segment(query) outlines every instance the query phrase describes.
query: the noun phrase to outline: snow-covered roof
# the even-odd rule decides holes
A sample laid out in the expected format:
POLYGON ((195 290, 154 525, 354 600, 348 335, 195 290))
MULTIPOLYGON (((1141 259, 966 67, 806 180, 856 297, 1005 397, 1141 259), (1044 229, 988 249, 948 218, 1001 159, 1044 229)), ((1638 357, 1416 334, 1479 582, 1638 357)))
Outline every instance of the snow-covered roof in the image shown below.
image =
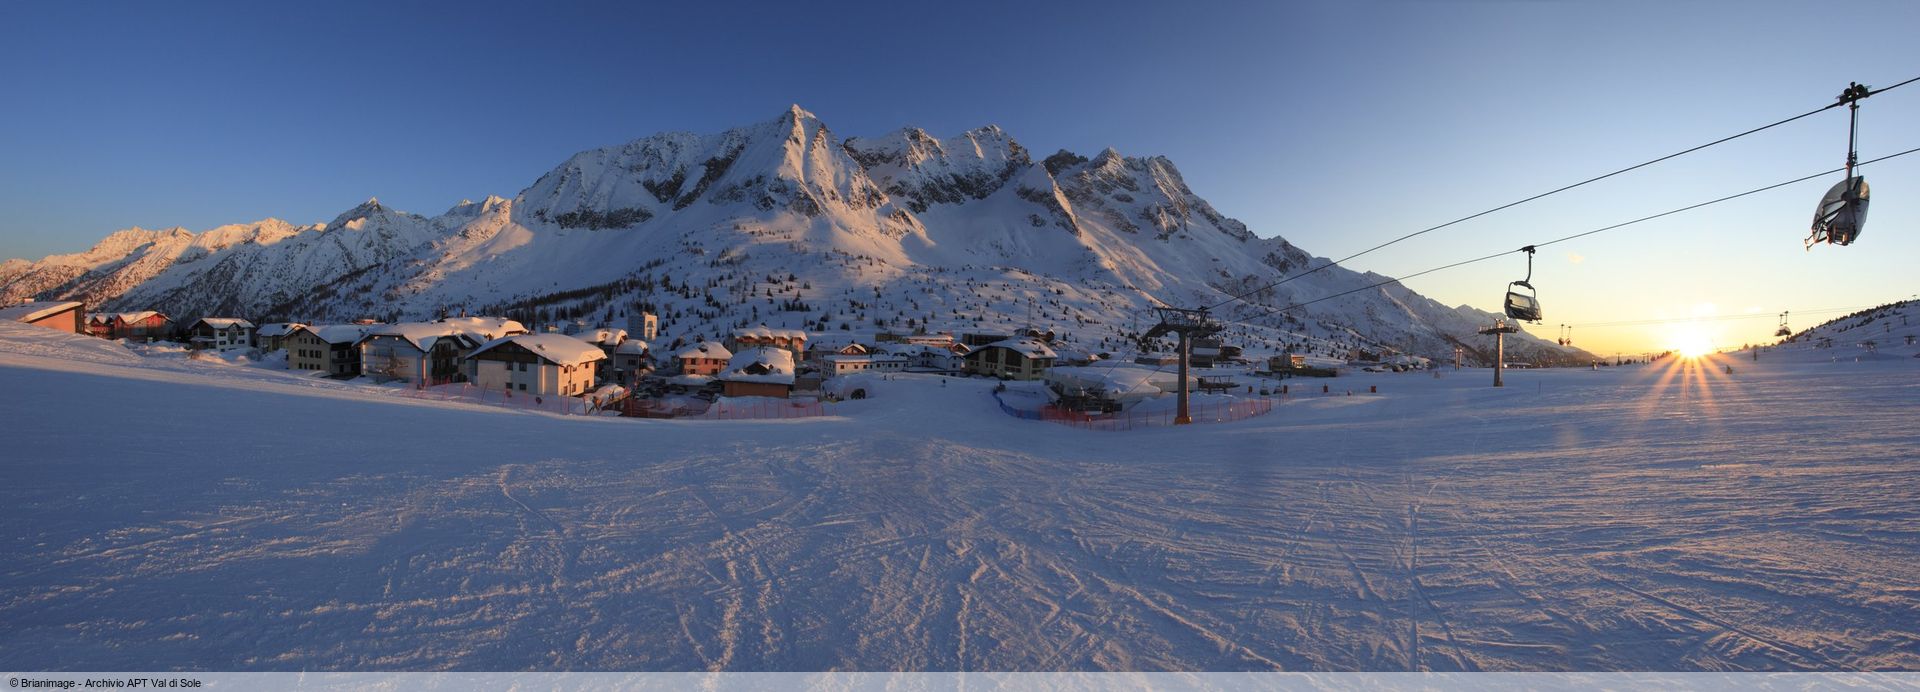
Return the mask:
POLYGON ((834 363, 847 362, 869 362, 873 360, 872 356, 866 355, 862 355, 840 354, 836 353, 822 357, 825 361, 834 363))
POLYGON ((520 323, 511 319, 488 317, 456 317, 427 322, 401 323, 372 326, 366 333, 366 338, 385 336, 403 338, 422 352, 431 350, 440 339, 452 336, 464 336, 476 344, 525 332, 520 323))
POLYGON ((705 385, 713 381, 713 377, 706 375, 689 375, 683 374, 667 378, 667 382, 674 385, 696 387, 705 385))
POLYGON ((67 301, 36 301, 0 308, 0 319, 24 322, 30 322, 42 319, 62 311, 84 307, 82 303, 67 301))
POLYGON ((952 351, 945 347, 922 344, 890 343, 876 346, 876 353, 890 354, 908 356, 929 354, 952 355, 952 351))
POLYGON ((1048 370, 1044 379, 1067 389, 1103 390, 1108 396, 1129 401, 1150 396, 1156 396, 1165 391, 1178 390, 1179 373, 1112 362, 1097 365, 1056 367, 1048 370))
POLYGON ((808 336, 809 351, 828 350, 836 350, 851 345, 858 344, 864 347, 875 343, 873 335, 869 334, 846 332, 818 332, 808 336))
MULTIPOLYGON (((391 337, 405 340, 415 348, 422 352, 431 351, 440 339, 461 335, 463 331, 448 325, 437 323, 400 323, 376 325, 371 327, 365 332, 363 340, 369 340, 379 337, 391 337)), ((469 337, 475 342, 482 341, 482 338, 469 337)))
POLYGON ((145 311, 139 311, 115 313, 100 315, 104 319, 117 319, 124 323, 141 322, 155 316, 160 316, 164 319, 171 319, 156 311, 147 310, 145 311))
POLYGON ((734 355, 730 350, 718 343, 703 341, 688 347, 675 354, 675 358, 696 358, 731 359, 734 355))
POLYGON ((988 348, 1006 348, 1014 351, 1028 358, 1056 358, 1057 354, 1048 346, 1037 339, 1029 338, 1016 338, 1003 340, 986 345, 977 350, 984 350, 988 348))
POLYGON ((252 330, 255 326, 250 321, 239 318, 203 317, 196 321, 195 325, 204 324, 217 330, 237 328, 252 330))
POLYGON ((771 338, 782 338, 804 340, 808 340, 808 335, 804 330, 792 329, 769 328, 764 326, 741 328, 734 331, 735 339, 746 338, 766 339, 771 338))
POLYGON ((468 354, 469 358, 507 343, 512 343, 525 349, 550 362, 560 365, 573 365, 605 359, 607 355, 594 345, 569 335, 545 333, 541 334, 524 334, 502 337, 483 344, 468 354))
POLYGON ((628 333, 626 329, 601 327, 582 332, 576 336, 585 340, 604 346, 614 345, 623 343, 627 339, 628 333))
POLYGON ((635 339, 629 339, 621 341, 614 351, 615 355, 645 355, 649 353, 650 348, 646 341, 635 339))
POLYGON ((300 325, 289 331, 289 336, 298 331, 305 331, 314 335, 321 340, 330 344, 348 343, 358 341, 364 334, 367 327, 360 325, 300 325))
POLYGON ((277 337, 284 336, 291 333, 294 329, 305 326, 303 323, 269 323, 260 325, 256 331, 256 335, 264 337, 277 337))
POLYGON ((529 331, 523 324, 515 320, 501 317, 469 316, 471 317, 449 317, 435 320, 433 324, 442 324, 469 335, 480 341, 495 339, 516 334, 523 334, 529 331))
POLYGON ((729 361, 726 372, 719 376, 720 381, 753 382, 792 385, 795 379, 793 354, 784 348, 757 347, 744 350, 729 361))

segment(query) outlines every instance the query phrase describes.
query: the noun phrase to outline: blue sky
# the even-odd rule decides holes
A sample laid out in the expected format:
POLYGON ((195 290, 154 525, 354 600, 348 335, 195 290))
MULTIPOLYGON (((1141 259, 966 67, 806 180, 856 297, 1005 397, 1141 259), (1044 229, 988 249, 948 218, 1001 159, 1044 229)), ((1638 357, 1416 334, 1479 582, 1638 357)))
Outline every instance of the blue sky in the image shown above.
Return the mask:
MULTIPOLYGON (((1920 2, 1854 2, 1845 21, 1821 3, 873 3, 579 3, 557 8, 502 4, 0 3, 0 258, 83 250, 109 231, 135 225, 201 228, 274 216, 301 223, 326 220, 370 196, 406 210, 434 215, 464 198, 514 194, 570 154, 667 130, 714 131, 767 118, 796 102, 844 135, 873 135, 911 124, 944 134, 993 122, 1039 154, 1061 149, 1169 155, 1196 191, 1264 236, 1282 235, 1315 254, 1338 257, 1417 229, 1821 106, 1854 79, 1877 87, 1920 75, 1920 2)), ((1866 171, 1877 193, 1868 230, 1854 247, 1802 250, 1799 242, 1825 179, 1543 251, 1536 273, 1551 337, 1557 325, 1868 305, 1920 293, 1920 153, 1866 171)), ((1837 110, 1663 165, 1436 233, 1354 261, 1355 268, 1399 275, 1837 167, 1845 157, 1846 115, 1837 110)), ((1862 108, 1862 158, 1920 146, 1920 83, 1871 98, 1862 108)), ((1494 308, 1504 284, 1525 271, 1518 257, 1413 279, 1411 286, 1444 302, 1494 308)), ((1659 326, 1577 330, 1576 343, 1607 351, 1656 349, 1684 328, 1659 326)), ((1702 324, 1722 346, 1764 338, 1772 317, 1702 324)))

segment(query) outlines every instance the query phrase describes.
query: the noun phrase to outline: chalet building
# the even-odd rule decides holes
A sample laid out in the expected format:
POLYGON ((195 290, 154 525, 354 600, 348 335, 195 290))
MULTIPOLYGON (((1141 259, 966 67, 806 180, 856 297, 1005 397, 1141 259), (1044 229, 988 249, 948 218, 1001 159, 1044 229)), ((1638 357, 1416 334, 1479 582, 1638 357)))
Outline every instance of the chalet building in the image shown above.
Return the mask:
POLYGON ((905 356, 890 354, 876 354, 871 356, 872 370, 877 372, 888 373, 904 372, 910 361, 905 356))
POLYGON ((318 371, 335 378, 351 378, 361 374, 361 365, 359 343, 367 328, 359 325, 302 325, 295 328, 284 340, 289 370, 318 371))
POLYGON ((577 338, 593 344, 608 353, 629 338, 629 333, 626 329, 600 327, 596 328, 583 329, 576 334, 577 338))
POLYGON ((465 353, 495 339, 526 333, 525 326, 514 320, 495 317, 452 317, 428 322, 370 326, 358 346, 361 351, 362 373, 388 381, 444 383, 458 379, 463 373, 461 360, 465 353))
POLYGON ((823 362, 826 357, 834 355, 861 356, 870 355, 874 348, 868 344, 878 343, 873 338, 850 333, 836 332, 811 334, 807 340, 807 358, 823 362))
POLYGON ((709 376, 723 371, 734 354, 724 346, 711 342, 700 342, 681 351, 674 356, 681 375, 700 376, 709 376))
MULTIPOLYGON (((920 344, 899 344, 886 346, 881 357, 901 360, 900 369, 904 371, 936 373, 959 373, 965 369, 964 355, 966 347, 957 343, 951 343, 944 346, 920 344)), ((876 360, 876 370, 891 366, 880 365, 881 361, 876 360)))
POLYGON ((466 352, 478 347, 484 340, 436 323, 403 323, 390 325, 379 325, 369 328, 358 343, 363 373, 384 381, 402 381, 412 383, 446 383, 462 374, 461 360, 466 352))
POLYGON ((185 333, 188 339, 189 347, 198 350, 211 350, 223 353, 235 350, 251 348, 253 343, 255 326, 247 320, 238 318, 206 317, 197 320, 189 325, 185 333))
POLYGON ((614 348, 609 359, 610 380, 620 384, 630 385, 654 371, 653 359, 647 342, 636 339, 627 339, 614 348))
POLYGON ((154 310, 118 313, 96 313, 88 318, 88 333, 105 339, 126 339, 137 342, 171 339, 174 335, 176 324, 167 316, 154 310))
POLYGON ((870 371, 874 369, 874 360, 872 356, 861 354, 857 355, 834 353, 817 358, 822 373, 828 377, 835 377, 848 374, 870 371))
POLYGON ((266 323, 258 326, 255 332, 255 347, 268 351, 278 350, 285 347, 285 340, 296 327, 306 326, 299 323, 266 323))
POLYGON ((1005 379, 1026 380, 1040 379, 1055 362, 1057 355, 1050 347, 1036 339, 1022 338, 1005 340, 985 345, 968 353, 965 357, 967 371, 972 373, 1005 379))
POLYGON ((515 335, 496 339, 483 344, 467 355, 467 377, 480 388, 534 396, 581 396, 594 388, 596 363, 606 358, 605 354, 593 345, 569 335, 544 333, 515 335))
POLYGON ((792 329, 775 329, 762 326, 736 330, 731 339, 730 348, 735 351, 743 351, 754 348, 763 347, 781 348, 788 351, 797 359, 805 358, 808 336, 805 331, 792 329))
POLYGON ((819 369, 829 377, 837 373, 869 369, 866 367, 855 367, 855 364, 868 363, 875 349, 861 343, 851 336, 836 334, 817 335, 808 342, 809 352, 807 359, 818 365, 819 369))
POLYGON ((583 329, 574 334, 575 337, 593 345, 601 350, 608 357, 597 362, 598 377, 603 380, 617 380, 614 374, 615 366, 615 353, 619 346, 628 340, 627 330, 617 328, 599 327, 583 329))
POLYGON ((792 352, 784 348, 767 346, 749 349, 733 357, 726 366, 726 371, 716 377, 722 384, 722 395, 730 397, 743 397, 756 396, 788 398, 795 385, 795 360, 792 352))
POLYGON ((899 337, 898 341, 903 344, 933 346, 944 348, 951 348, 954 344, 958 343, 952 334, 947 333, 939 334, 920 334, 908 335, 899 337))
POLYGON ((33 301, 0 308, 0 319, 9 320, 79 334, 87 334, 85 310, 83 303, 67 301, 33 301))

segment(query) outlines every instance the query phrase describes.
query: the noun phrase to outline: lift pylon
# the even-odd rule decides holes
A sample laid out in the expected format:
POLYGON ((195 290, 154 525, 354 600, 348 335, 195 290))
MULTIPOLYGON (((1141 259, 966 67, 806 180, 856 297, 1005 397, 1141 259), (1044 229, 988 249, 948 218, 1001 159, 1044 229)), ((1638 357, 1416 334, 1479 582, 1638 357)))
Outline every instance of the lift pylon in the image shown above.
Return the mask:
POLYGON ((1161 320, 1143 336, 1143 340, 1151 340, 1169 333, 1178 334, 1178 398, 1175 425, 1191 424, 1189 404, 1190 388, 1188 379, 1191 344, 1193 339, 1210 336, 1220 331, 1222 326, 1211 319, 1208 310, 1161 307, 1155 309, 1161 320))
POLYGON ((1505 368, 1504 355, 1504 335, 1519 332, 1518 328, 1497 319, 1493 326, 1478 331, 1479 335, 1496 335, 1496 361, 1494 365, 1494 387, 1504 387, 1502 373, 1505 368))

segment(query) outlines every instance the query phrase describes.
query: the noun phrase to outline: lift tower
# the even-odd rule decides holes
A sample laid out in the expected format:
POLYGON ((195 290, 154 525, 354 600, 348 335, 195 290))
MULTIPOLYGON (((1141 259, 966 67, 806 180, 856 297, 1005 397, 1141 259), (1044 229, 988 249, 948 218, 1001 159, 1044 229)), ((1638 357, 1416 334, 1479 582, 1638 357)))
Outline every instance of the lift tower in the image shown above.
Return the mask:
POLYGON ((1502 373, 1505 368, 1504 355, 1504 335, 1519 332, 1518 328, 1501 321, 1497 320, 1493 326, 1478 331, 1479 334, 1486 335, 1490 334, 1496 336, 1496 361, 1494 365, 1494 387, 1503 387, 1502 373))
POLYGON ((1179 371, 1178 398, 1175 425, 1191 424, 1189 408, 1189 359, 1192 340, 1213 335, 1221 330, 1221 326, 1210 318, 1208 309, 1155 308, 1161 320, 1141 338, 1145 340, 1152 340, 1168 333, 1178 334, 1178 359, 1179 371))

